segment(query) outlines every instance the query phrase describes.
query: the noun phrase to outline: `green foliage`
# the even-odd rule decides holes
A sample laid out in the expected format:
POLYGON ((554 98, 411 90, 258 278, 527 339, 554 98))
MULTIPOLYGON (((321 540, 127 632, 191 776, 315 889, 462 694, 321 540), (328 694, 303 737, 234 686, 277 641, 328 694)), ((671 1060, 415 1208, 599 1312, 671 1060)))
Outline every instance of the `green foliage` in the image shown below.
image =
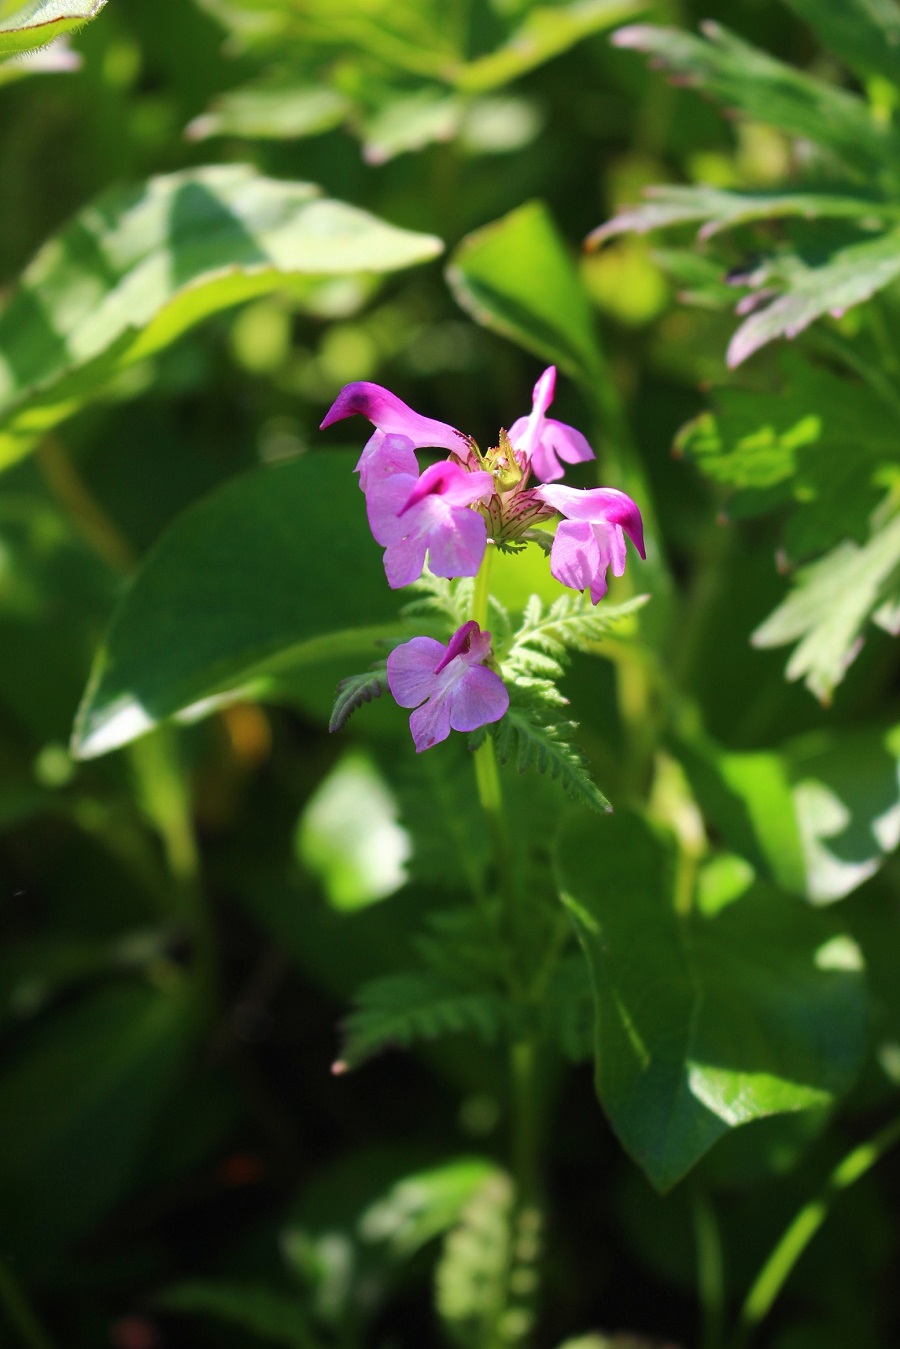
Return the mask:
POLYGON ((636 817, 624 813, 604 822, 573 821, 559 839, 558 864, 560 890, 591 967, 596 1003, 596 1079, 598 1094, 622 1143, 658 1188, 666 1190, 691 1169, 716 1141, 732 1129, 765 1116, 826 1105, 846 1089, 860 1066, 865 1047, 867 1011, 859 950, 853 941, 818 915, 757 884, 711 917, 677 915, 673 906, 673 858, 669 847, 636 817))
POLYGON ((169 345, 188 328, 217 311, 280 288, 299 278, 391 271, 433 258, 442 249, 439 239, 394 228, 353 207, 323 198, 315 185, 267 180, 247 166, 223 165, 156 178, 135 189, 111 191, 88 208, 36 255, 0 316, 0 465, 12 462, 33 447, 38 437, 106 388, 115 373, 169 345))
POLYGON ((14 0, 8 0, 0 11, 0 60, 7 59, 42 47, 61 36, 74 31, 96 16, 106 4, 106 0, 30 0, 26 3, 17 5, 14 0))
POLYGON ((164 1309, 186 1315, 201 1316, 242 1328, 266 1343, 285 1345, 293 1349, 316 1349, 322 1342, 313 1334, 306 1317, 296 1299, 263 1286, 254 1286, 196 1280, 170 1287, 155 1300, 164 1309))
POLYGON ((348 658, 371 655, 375 641, 398 632, 390 626, 395 604, 381 577, 360 562, 374 553, 348 455, 320 455, 264 469, 230 483, 176 522, 147 560, 120 603, 98 657, 74 736, 75 753, 88 757, 129 742, 159 722, 193 706, 256 685, 275 670, 300 670, 342 653, 348 658), (324 558, 331 576, 327 588, 317 584, 324 558), (294 596, 302 590, 308 601, 299 609, 294 596))
POLYGON ((32 1266, 48 1260, 54 1248, 82 1234, 130 1189, 138 1160, 150 1141, 164 1102, 175 1086, 197 1032, 196 1015, 189 991, 174 974, 169 988, 159 990, 140 983, 114 982, 86 993, 69 1011, 60 1010, 32 1030, 16 1061, 7 1065, 0 1088, 0 1188, 4 1247, 32 1266), (115 1120, 115 1127, 107 1133, 109 1119, 115 1120))
POLYGON ((618 30, 615 44, 648 53, 663 67, 738 115, 773 126, 793 136, 806 138, 840 161, 842 168, 855 178, 893 181, 899 142, 895 131, 879 123, 864 100, 774 58, 714 22, 704 23, 701 38, 676 30, 641 25, 618 30))
POLYGON ((900 564, 900 517, 894 517, 873 530, 864 546, 847 541, 799 571, 793 591, 753 634, 753 643, 760 648, 776 647, 800 640, 786 667, 788 680, 803 678, 810 691, 826 704, 862 645, 864 629, 871 618, 895 634, 898 629, 895 612, 900 594, 897 587, 900 564))
POLYGON ((499 332, 545 360, 551 361, 572 378, 588 383, 607 379, 605 361, 598 346, 591 308, 570 255, 546 205, 536 201, 520 207, 502 219, 466 237, 452 255, 446 277, 459 303, 480 323, 499 332), (541 287, 534 286, 535 275, 541 275, 541 287))
POLYGON ((517 706, 512 703, 503 719, 488 729, 495 742, 497 756, 501 763, 513 762, 520 773, 531 767, 557 782, 572 799, 597 811, 609 811, 613 808, 593 780, 578 750, 571 740, 577 727, 572 722, 547 719, 543 699, 536 704, 530 697, 517 706))
POLYGON ((462 988, 428 971, 388 976, 364 985, 357 994, 355 1009, 345 1021, 342 1055, 336 1069, 344 1070, 358 1066, 387 1047, 408 1047, 421 1040, 431 1040, 450 1034, 472 1031, 490 1045, 496 1042, 507 1019, 506 1003, 497 994, 462 988))
POLYGON ((455 1225, 468 1204, 491 1181, 501 1174, 494 1163, 478 1157, 463 1157, 402 1177, 387 1194, 367 1208, 360 1221, 360 1230, 364 1239, 371 1242, 386 1242, 393 1256, 399 1260, 407 1260, 423 1246, 455 1225))
POLYGON ((498 111, 484 95, 501 89, 593 35, 607 30, 644 8, 640 0, 578 0, 577 4, 529 5, 516 23, 518 5, 499 10, 505 31, 494 47, 469 56, 465 34, 452 10, 432 0, 379 3, 337 10, 323 0, 315 0, 301 9, 273 0, 261 4, 246 0, 202 0, 244 48, 264 56, 277 53, 282 67, 277 81, 240 87, 217 99, 188 129, 193 136, 231 134, 246 137, 289 138, 319 134, 340 123, 361 137, 367 161, 380 164, 398 154, 462 136, 469 151, 515 149, 532 138, 534 121, 517 132, 513 125, 499 141, 480 142, 476 125, 498 111), (330 65, 337 51, 344 57, 339 66, 330 65))
POLYGON ((381 668, 362 674, 349 676, 341 680, 338 685, 335 703, 328 725, 329 731, 334 732, 342 730, 354 712, 374 698, 380 697, 388 688, 385 668, 381 668))

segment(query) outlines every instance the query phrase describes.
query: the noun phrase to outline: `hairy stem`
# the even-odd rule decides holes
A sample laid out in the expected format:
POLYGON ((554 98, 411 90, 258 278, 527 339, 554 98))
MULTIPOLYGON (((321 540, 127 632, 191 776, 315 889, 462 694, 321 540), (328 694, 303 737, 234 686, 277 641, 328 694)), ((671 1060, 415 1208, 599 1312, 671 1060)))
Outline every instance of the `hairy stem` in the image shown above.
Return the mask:
POLYGON ((805 1205, 792 1221, 764 1265, 751 1288, 741 1310, 738 1327, 732 1342, 732 1349, 744 1349, 776 1300, 799 1258, 828 1216, 832 1203, 839 1193, 853 1184, 875 1165, 886 1152, 900 1140, 900 1117, 891 1122, 871 1139, 852 1150, 833 1170, 819 1195, 805 1205))

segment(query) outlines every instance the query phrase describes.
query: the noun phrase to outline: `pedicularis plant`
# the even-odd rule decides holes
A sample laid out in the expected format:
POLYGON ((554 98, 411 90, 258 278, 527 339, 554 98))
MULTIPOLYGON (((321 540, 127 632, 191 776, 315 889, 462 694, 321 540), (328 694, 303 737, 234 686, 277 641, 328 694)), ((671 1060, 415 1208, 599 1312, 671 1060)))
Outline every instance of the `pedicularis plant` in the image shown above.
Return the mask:
POLYGON ((786 6, 712 3, 745 37, 686 7, 619 0, 58 0, 0 3, 0 278, 0 633, 0 1337, 36 1349, 289 1345, 296 1349, 605 1349, 677 1341, 686 1349, 743 1349, 770 1313, 772 1349, 884 1349, 896 1343, 900 1306, 882 1277, 896 1247, 896 1156, 869 1174, 900 1136, 898 934, 900 530, 900 9, 894 0, 787 0, 786 6), (676 91, 642 69, 636 51, 671 73, 676 91))

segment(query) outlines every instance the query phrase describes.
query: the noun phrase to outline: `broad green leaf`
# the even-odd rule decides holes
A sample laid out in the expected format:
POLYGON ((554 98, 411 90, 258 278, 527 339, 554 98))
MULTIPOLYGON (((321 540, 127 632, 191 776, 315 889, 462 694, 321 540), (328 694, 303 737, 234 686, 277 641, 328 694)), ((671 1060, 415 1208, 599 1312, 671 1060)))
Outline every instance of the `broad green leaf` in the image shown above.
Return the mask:
POLYGON ((814 142, 836 155, 855 177, 894 173, 900 141, 892 128, 881 125, 863 99, 812 77, 752 46, 714 22, 702 25, 703 38, 675 29, 638 25, 620 30, 613 39, 616 45, 642 51, 684 83, 698 88, 729 111, 814 142))
POLYGON ((0 5, 0 60, 42 47, 63 34, 74 31, 96 16, 105 4, 107 0, 30 0, 22 5, 15 0, 4 0, 0 5))
POLYGON ((464 100, 441 89, 427 87, 412 94, 390 99, 374 115, 366 120, 363 127, 364 157, 369 164, 382 164, 403 153, 419 150, 432 143, 449 141, 455 138, 462 124, 466 109, 464 100))
POLYGON ((806 685, 821 702, 827 703, 863 644, 866 625, 885 606, 897 606, 900 565, 900 516, 896 516, 875 530, 863 547, 847 540, 813 563, 799 569, 790 595, 752 634, 752 643, 759 648, 771 648, 798 642, 785 670, 788 681, 803 678, 806 685))
POLYGON ((587 242, 596 246, 617 235, 634 232, 643 234, 660 228, 695 223, 700 224, 699 238, 707 239, 724 230, 755 221, 796 217, 805 220, 820 219, 854 219, 869 222, 882 219, 895 220, 900 212, 897 202, 860 194, 807 191, 789 191, 774 193, 743 193, 702 184, 698 185, 653 185, 644 190, 645 200, 640 204, 623 208, 610 220, 592 232, 587 242))
POLYGON ((570 376, 585 383, 606 379, 605 362, 597 342, 591 306, 571 257, 545 205, 533 201, 466 237, 454 252, 447 269, 447 278, 457 300, 480 324, 497 331, 542 358, 553 362, 570 376))
POLYGON ((225 165, 157 177, 134 189, 110 191, 87 209, 36 255, 0 316, 0 467, 29 451, 39 436, 103 389, 114 372, 167 346, 191 326, 219 310, 289 284, 294 278, 372 272, 388 272, 430 259, 442 250, 438 238, 395 228, 354 207, 322 198, 314 185, 266 179, 247 166, 225 165))
POLYGON ((826 47, 863 76, 879 75, 896 85, 900 85, 900 11, 895 0, 840 0, 836 3, 823 3, 819 0, 786 0, 787 4, 812 27, 826 47))
POLYGON ((195 1019, 187 989, 178 983, 164 991, 136 984, 113 984, 87 997, 19 1039, 17 1056, 6 1065, 0 1086, 0 1220, 5 1250, 16 1249, 35 1257, 52 1244, 65 1242, 82 1233, 122 1195, 131 1181, 140 1152, 150 1138, 156 1117, 184 1061, 195 1032, 195 1019))
POLYGON ((832 252, 824 263, 812 266, 798 254, 779 255, 764 263, 750 278, 758 299, 750 316, 739 327, 728 347, 727 362, 732 369, 761 347, 779 336, 794 337, 827 312, 838 316, 889 285, 900 273, 900 228, 874 238, 853 242, 832 252))
POLYGON ((197 1280, 176 1285, 164 1291, 156 1300, 159 1306, 169 1311, 206 1317, 242 1328, 264 1342, 288 1346, 292 1349, 319 1349, 321 1341, 314 1336, 298 1298, 264 1285, 246 1285, 197 1280))
POLYGON ((684 427, 676 439, 676 451, 693 459, 709 479, 730 489, 729 515, 740 518, 792 506, 783 532, 787 557, 797 561, 825 550, 849 536, 861 541, 868 537, 870 516, 884 495, 886 483, 900 465, 896 432, 897 410, 888 402, 874 396, 870 387, 804 360, 797 352, 786 350, 779 354, 778 375, 761 396, 760 391, 722 386, 711 391, 712 408, 684 427))
POLYGON ((217 97, 208 110, 188 124, 185 133, 190 140, 198 141, 220 136, 233 136, 250 139, 295 139, 319 134, 340 125, 348 114, 351 105, 348 99, 337 91, 327 87, 287 86, 260 82, 235 89, 217 97))
POLYGON ((561 54, 588 36, 609 29, 647 7, 647 0, 579 0, 573 4, 557 6, 537 6, 529 10, 520 27, 496 50, 448 71, 447 76, 454 85, 467 92, 481 92, 498 88, 511 82, 532 69, 561 54))
POLYGON ((705 745, 702 751, 680 744, 675 749, 690 781, 691 787, 706 820, 728 845, 748 861, 761 876, 796 894, 806 894, 806 869, 787 765, 783 757, 774 752, 726 753, 705 745))
POLYGON ((887 729, 838 730, 796 741, 785 749, 793 784, 792 792, 805 859, 807 895, 815 903, 829 903, 851 893, 876 872, 900 842, 900 726, 887 729))
POLYGON ((826 1105, 849 1086, 866 1050, 866 1003, 858 948, 820 913, 758 884, 711 917, 697 912, 683 919, 673 909, 673 859, 669 847, 639 819, 624 812, 601 822, 579 817, 562 830, 557 857, 559 885, 591 968, 596 1002, 597 1092, 621 1141, 658 1189, 668 1190, 729 1130, 761 1117, 826 1105))
POLYGON ((297 668, 345 655, 350 666, 378 657, 377 639, 396 633, 396 601, 382 576, 377 547, 371 539, 350 455, 322 453, 257 471, 232 481, 177 519, 151 552, 114 613, 73 733, 74 753, 88 758, 126 743, 167 718, 246 685, 277 668, 297 668))

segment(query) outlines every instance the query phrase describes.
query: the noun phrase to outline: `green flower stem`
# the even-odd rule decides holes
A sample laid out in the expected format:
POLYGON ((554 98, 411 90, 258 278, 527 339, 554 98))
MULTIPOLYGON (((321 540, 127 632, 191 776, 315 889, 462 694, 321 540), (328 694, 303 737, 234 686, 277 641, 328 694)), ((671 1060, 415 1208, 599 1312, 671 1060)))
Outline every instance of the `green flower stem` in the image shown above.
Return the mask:
POLYGON ((9 1324, 17 1333, 19 1343, 26 1349, 53 1349, 53 1343, 39 1321, 25 1294, 5 1262, 0 1259, 0 1301, 9 1324))
POLYGON ((894 1120, 867 1142, 856 1147, 835 1167, 819 1195, 804 1206, 792 1221, 761 1270, 749 1292, 740 1313, 739 1324, 732 1342, 733 1349, 743 1349, 770 1310, 798 1260, 827 1217, 832 1203, 839 1193, 848 1188, 873 1167, 888 1150, 900 1141, 900 1118, 894 1120))
POLYGON ((198 993, 211 1013, 218 1001, 218 952, 213 918, 203 883, 200 856, 194 832, 189 788, 181 761, 176 731, 165 725, 136 741, 128 750, 135 778, 140 804, 160 836, 171 882, 170 901, 172 913, 189 927, 195 944, 198 993))
POLYGON ((697 1188, 694 1193, 692 1207, 696 1249, 698 1290, 702 1312, 702 1349, 718 1349, 722 1342, 725 1304, 725 1288, 721 1239, 714 1208, 705 1192, 697 1188))
MULTIPOLYGON (((510 1149, 512 1174, 516 1189, 517 1223, 530 1222, 539 1225, 538 1209, 540 1160, 539 1117, 535 1045, 532 1039, 517 1040, 510 1047, 511 1126, 510 1149)), ((515 956, 520 915, 512 865, 509 838, 504 811, 499 770, 492 738, 489 734, 475 752, 475 773, 479 799, 488 821, 492 840, 498 887, 502 898, 506 921, 505 928, 513 959, 507 962, 506 974, 511 999, 524 1001, 528 993, 521 987, 515 956)), ((494 545, 489 543, 474 584, 471 617, 483 631, 488 626, 489 604, 489 581, 494 545)), ((505 1343, 523 1347, 530 1342, 533 1317, 530 1309, 537 1292, 537 1279, 523 1310, 521 1326, 505 1343)))

